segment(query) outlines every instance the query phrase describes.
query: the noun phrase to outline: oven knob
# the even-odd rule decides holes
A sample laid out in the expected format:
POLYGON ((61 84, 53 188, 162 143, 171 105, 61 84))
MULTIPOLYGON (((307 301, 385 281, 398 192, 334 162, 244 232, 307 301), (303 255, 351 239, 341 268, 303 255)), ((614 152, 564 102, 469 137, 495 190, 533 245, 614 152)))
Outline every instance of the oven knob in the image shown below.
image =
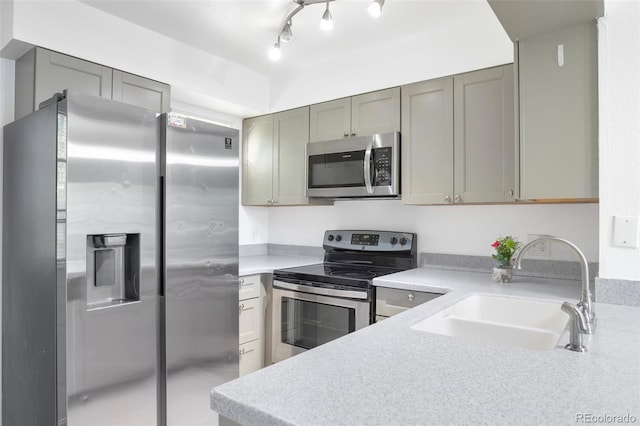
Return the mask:
POLYGON ((393 245, 397 243, 398 241, 396 237, 392 237, 391 240, 391 244, 393 245))
POLYGON ((407 239, 403 237, 403 238, 400 239, 400 243, 401 245, 405 245, 407 243, 407 239))
POLYGON ((334 236, 330 234, 327 239, 329 240, 327 241, 332 241, 334 240, 334 236))
POLYGON ((337 235, 336 237, 336 241, 338 242, 342 240, 342 239, 341 235, 337 235))

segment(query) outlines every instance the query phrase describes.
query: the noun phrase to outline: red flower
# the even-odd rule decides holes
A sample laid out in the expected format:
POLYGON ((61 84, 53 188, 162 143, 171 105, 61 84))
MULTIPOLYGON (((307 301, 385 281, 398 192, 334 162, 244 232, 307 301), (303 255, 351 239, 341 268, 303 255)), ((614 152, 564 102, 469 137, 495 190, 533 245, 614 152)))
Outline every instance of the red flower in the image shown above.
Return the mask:
POLYGON ((494 248, 496 248, 500 247, 501 243, 499 241, 495 241, 491 246, 494 248))

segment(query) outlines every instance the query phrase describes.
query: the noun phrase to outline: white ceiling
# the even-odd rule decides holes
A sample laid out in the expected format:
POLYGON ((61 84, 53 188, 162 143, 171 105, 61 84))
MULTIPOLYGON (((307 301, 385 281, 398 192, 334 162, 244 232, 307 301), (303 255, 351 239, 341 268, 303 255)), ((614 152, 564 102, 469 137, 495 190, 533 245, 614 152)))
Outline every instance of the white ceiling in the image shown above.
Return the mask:
POLYGON ((333 32, 324 32, 319 27, 320 19, 325 8, 324 4, 308 5, 293 18, 293 39, 289 44, 282 43, 282 59, 277 63, 272 63, 267 56, 268 50, 276 41, 279 29, 286 14, 297 6, 292 0, 81 0, 86 4, 179 41, 264 74, 272 75, 287 67, 289 72, 293 67, 328 61, 371 46, 430 32, 439 27, 468 19, 479 13, 485 13, 489 7, 486 0, 387 0, 379 19, 372 18, 366 10, 371 0, 337 0, 329 4, 334 24, 333 32))

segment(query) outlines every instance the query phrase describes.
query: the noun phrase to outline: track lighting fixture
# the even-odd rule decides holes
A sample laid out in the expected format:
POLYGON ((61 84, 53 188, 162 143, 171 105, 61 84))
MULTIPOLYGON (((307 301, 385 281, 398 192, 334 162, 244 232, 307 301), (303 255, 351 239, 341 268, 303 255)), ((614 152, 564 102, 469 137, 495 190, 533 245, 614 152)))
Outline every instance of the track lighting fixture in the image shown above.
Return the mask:
MULTIPOLYGON (((337 0, 293 0, 296 6, 292 11, 287 14, 282 22, 278 36, 277 41, 273 46, 269 52, 269 56, 273 61, 277 61, 281 57, 280 46, 280 42, 289 43, 293 37, 292 30, 292 18, 306 6, 314 4, 320 4, 325 3, 325 10, 322 16, 320 25, 323 30, 328 31, 333 30, 333 22, 329 7, 329 3, 337 0)), ((384 4, 385 0, 373 0, 368 9, 372 16, 377 17, 381 14, 382 7, 384 4)))

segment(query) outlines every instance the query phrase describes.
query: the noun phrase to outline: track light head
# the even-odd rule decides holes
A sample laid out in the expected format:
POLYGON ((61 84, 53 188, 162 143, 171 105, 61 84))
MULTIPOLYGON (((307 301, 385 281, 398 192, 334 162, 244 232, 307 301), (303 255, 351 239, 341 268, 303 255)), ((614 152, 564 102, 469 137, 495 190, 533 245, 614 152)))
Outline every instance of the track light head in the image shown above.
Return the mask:
POLYGON ((321 21, 321 29, 325 31, 331 31, 333 28, 333 23, 331 14, 329 10, 329 2, 326 3, 326 8, 323 14, 321 21))
POLYGON ((384 4, 385 0, 373 0, 373 2, 369 5, 368 10, 371 15, 372 16, 377 18, 381 15, 381 11, 384 4))
POLYGON ((273 46, 269 52, 269 58, 274 62, 279 60, 281 56, 280 46, 279 42, 278 42, 273 45, 273 46))
POLYGON ((281 33, 279 38, 280 40, 281 41, 286 43, 290 42, 293 35, 292 32, 291 21, 288 21, 284 26, 281 33))

